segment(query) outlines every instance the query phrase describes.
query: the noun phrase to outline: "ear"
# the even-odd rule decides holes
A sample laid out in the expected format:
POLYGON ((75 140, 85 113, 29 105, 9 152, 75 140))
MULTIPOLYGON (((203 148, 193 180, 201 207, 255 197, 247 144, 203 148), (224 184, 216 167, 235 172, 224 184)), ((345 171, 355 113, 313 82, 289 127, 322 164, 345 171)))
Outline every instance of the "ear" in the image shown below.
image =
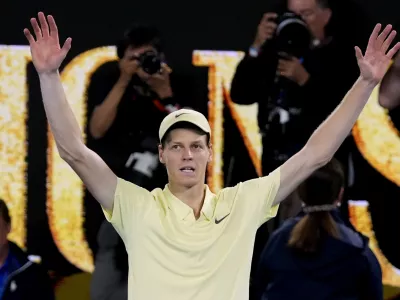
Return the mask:
POLYGON ((159 161, 163 164, 165 164, 164 157, 163 159, 164 150, 161 144, 159 144, 158 147, 159 157, 159 161))
POLYGON ((327 25, 328 24, 330 20, 332 15, 332 11, 331 8, 326 8, 323 10, 324 18, 324 25, 327 25))

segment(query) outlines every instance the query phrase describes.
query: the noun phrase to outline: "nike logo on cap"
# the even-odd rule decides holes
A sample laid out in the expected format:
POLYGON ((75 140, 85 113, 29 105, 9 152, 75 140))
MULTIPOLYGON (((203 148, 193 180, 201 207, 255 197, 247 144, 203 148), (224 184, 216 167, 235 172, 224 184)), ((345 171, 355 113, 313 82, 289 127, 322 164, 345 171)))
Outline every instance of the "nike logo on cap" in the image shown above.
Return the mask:
POLYGON ((218 220, 219 219, 215 219, 215 224, 217 224, 221 223, 224 219, 230 215, 230 213, 227 214, 227 215, 222 218, 218 220))
POLYGON ((185 112, 184 112, 176 115, 175 114, 175 118, 177 118, 184 114, 189 114, 185 112))

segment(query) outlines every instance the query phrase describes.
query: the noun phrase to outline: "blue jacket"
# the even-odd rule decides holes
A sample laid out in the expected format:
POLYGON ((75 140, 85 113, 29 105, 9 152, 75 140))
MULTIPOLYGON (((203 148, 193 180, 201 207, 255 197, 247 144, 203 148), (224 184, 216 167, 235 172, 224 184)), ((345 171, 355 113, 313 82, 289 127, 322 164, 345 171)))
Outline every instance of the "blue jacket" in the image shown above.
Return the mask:
POLYGON ((8 265, 10 273, 6 279, 3 288, 3 293, 1 297, 2 300, 38 299, 43 300, 55 300, 55 295, 51 279, 46 270, 39 264, 32 262, 24 251, 19 248, 16 244, 9 242, 9 250, 12 254, 13 258, 9 265, 8 265))
POLYGON ((331 299, 340 300, 372 299, 377 300, 383 299, 382 275, 380 266, 375 256, 368 246, 368 239, 356 231, 353 227, 342 220, 338 211, 332 211, 332 215, 338 227, 341 238, 337 239, 327 235, 323 239, 323 244, 320 251, 316 254, 307 256, 296 253, 287 245, 292 229, 302 217, 303 213, 292 219, 287 220, 278 230, 273 233, 262 254, 259 267, 253 283, 251 299, 276 300, 292 299, 323 300, 331 299))

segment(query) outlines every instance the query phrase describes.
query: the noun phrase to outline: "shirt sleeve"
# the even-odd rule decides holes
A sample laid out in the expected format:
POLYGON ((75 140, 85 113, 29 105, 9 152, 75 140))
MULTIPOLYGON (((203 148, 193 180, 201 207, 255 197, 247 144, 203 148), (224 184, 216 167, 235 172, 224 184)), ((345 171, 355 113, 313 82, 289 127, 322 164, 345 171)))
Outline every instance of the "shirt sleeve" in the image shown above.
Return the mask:
POLYGON ((118 178, 116 191, 114 197, 113 208, 112 210, 108 210, 102 207, 102 209, 107 221, 111 223, 124 242, 127 248, 130 248, 130 242, 134 237, 135 231, 140 223, 143 219, 146 212, 154 202, 153 196, 149 191, 121 178, 118 178))
POLYGON ((275 170, 267 176, 262 177, 246 181, 242 183, 239 192, 239 198, 246 199, 246 206, 251 206, 251 213, 249 217, 254 220, 258 220, 258 226, 260 226, 267 221, 277 215, 279 204, 273 205, 276 196, 280 185, 280 167, 275 170))

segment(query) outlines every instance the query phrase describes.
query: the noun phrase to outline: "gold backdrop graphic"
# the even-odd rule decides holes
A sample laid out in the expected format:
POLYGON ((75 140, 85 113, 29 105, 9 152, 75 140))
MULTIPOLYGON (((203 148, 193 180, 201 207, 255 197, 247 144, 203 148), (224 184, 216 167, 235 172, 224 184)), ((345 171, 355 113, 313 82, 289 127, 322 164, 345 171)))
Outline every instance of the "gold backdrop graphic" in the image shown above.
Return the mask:
MULTIPOLYGON (((27 180, 25 176, 29 158, 25 160, 29 141, 26 136, 27 104, 28 98, 26 82, 26 66, 31 60, 28 46, 0 46, 0 195, 8 204, 13 221, 10 239, 25 249, 26 235, 26 222, 27 180)), ((214 150, 214 160, 209 166, 208 184, 212 190, 216 192, 224 187, 223 176, 224 122, 222 109, 227 106, 237 124, 257 173, 261 176, 261 142, 257 122, 257 104, 245 106, 232 103, 229 95, 230 85, 236 66, 243 56, 244 52, 228 51, 197 51, 193 51, 193 65, 198 66, 205 66, 209 67, 208 76, 209 102, 208 113, 213 132, 212 139, 214 150)), ((83 227, 85 214, 83 205, 84 189, 82 182, 72 170, 59 156, 52 134, 48 131, 47 204, 47 212, 52 236, 59 250, 69 262, 85 272, 93 272, 93 255, 86 240, 83 227)), ((360 152, 372 166, 388 179, 400 186, 400 143, 397 130, 391 122, 386 111, 378 105, 378 88, 377 86, 353 129, 353 134, 360 152)), ((68 100, 76 116, 80 126, 84 129, 86 122, 86 91, 90 76, 101 64, 116 59, 116 49, 110 46, 92 49, 78 55, 62 70, 61 77, 68 100)), ((373 225, 366 201, 352 201, 349 203, 351 220, 357 229, 370 238, 370 245, 377 256, 383 270, 383 283, 400 288, 400 271, 391 265, 380 249, 373 230, 373 225)))

